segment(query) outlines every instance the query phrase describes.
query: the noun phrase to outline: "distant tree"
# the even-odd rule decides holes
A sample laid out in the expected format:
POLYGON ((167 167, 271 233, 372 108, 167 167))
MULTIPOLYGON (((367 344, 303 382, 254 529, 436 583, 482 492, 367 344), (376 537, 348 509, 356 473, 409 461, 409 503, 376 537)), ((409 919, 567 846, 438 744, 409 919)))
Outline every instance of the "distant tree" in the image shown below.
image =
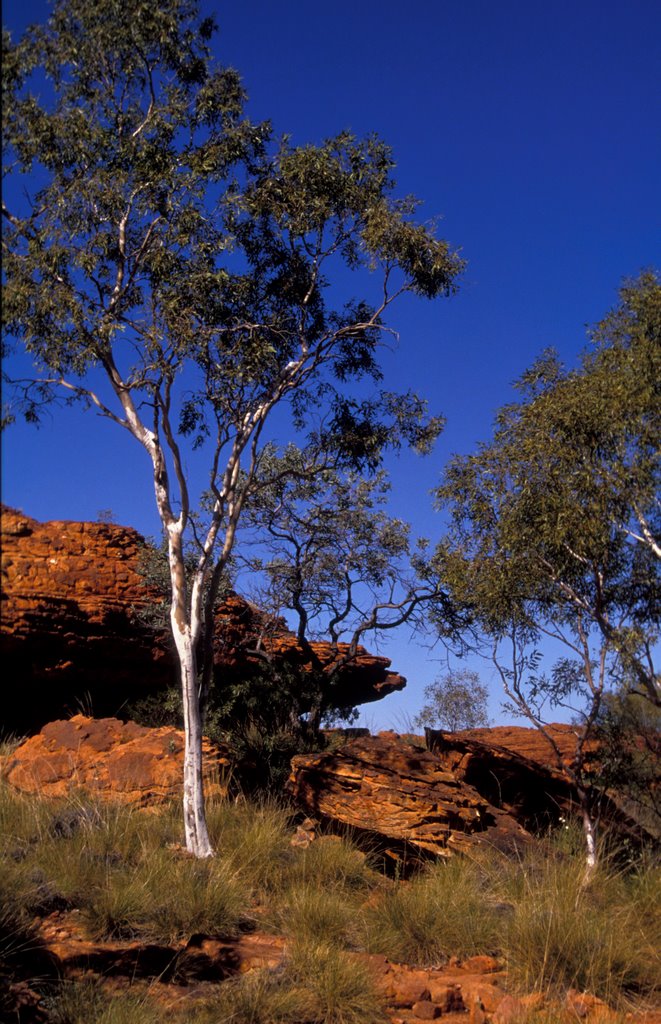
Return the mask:
POLYGON ((450 510, 452 529, 435 554, 437 572, 448 582, 456 599, 471 607, 475 621, 490 644, 511 707, 552 738, 545 726, 548 712, 571 711, 578 726, 575 752, 569 769, 581 801, 590 863, 594 863, 597 810, 585 771, 588 739, 593 736, 607 695, 620 679, 656 708, 660 703, 659 679, 652 664, 661 616, 660 544, 661 408, 661 287, 655 274, 648 273, 622 288, 620 305, 593 331, 594 347, 583 356, 579 369, 566 371, 552 353, 546 353, 521 379, 522 402, 505 407, 497 416, 494 438, 471 456, 455 458, 449 465, 437 499, 450 510), (566 652, 549 673, 543 672, 537 646, 544 637, 561 644, 566 652))
POLYGON ((434 682, 425 687, 424 694, 427 702, 413 721, 419 727, 441 728, 453 732, 489 726, 488 705, 489 690, 480 681, 478 673, 468 669, 457 669, 442 676, 434 682))
MULTIPOLYGON (((265 453, 264 466, 269 483, 259 489, 244 513, 244 524, 260 552, 250 557, 250 543, 243 543, 240 558, 254 574, 268 582, 255 595, 259 606, 270 609, 275 617, 286 612, 311 671, 305 687, 305 700, 294 713, 306 716, 309 729, 316 731, 324 717, 351 714, 342 680, 367 635, 374 638, 406 624, 411 629, 422 626, 424 606, 432 600, 444 608, 444 624, 448 634, 458 630, 455 614, 436 580, 425 577, 426 561, 424 544, 411 545, 409 524, 388 515, 385 509, 389 486, 382 471, 369 480, 331 465, 309 464, 308 454, 290 445, 284 453, 265 453), (314 642, 323 639, 330 643, 332 658, 321 658, 314 642)), ((258 653, 268 663, 271 659, 268 643, 258 653)))
POLYGON ((7 348, 16 342, 33 359, 37 374, 14 384, 14 403, 29 420, 38 420, 43 405, 65 396, 123 428, 145 451, 169 552, 172 633, 179 660, 185 725, 184 818, 187 849, 200 858, 213 854, 204 812, 201 757, 204 699, 211 675, 209 629, 218 584, 228 565, 242 513, 257 486, 267 425, 276 409, 288 407, 294 427, 348 467, 371 472, 391 442, 428 447, 441 426, 417 399, 384 393, 364 398, 380 382, 379 350, 390 305, 406 292, 429 298, 452 292, 462 262, 431 229, 414 223, 415 200, 394 200, 391 151, 375 137, 360 142, 345 133, 318 146, 270 145, 268 125, 251 123, 243 114, 244 93, 237 72, 213 64, 208 46, 214 27, 212 19, 199 20, 195 0, 58 0, 46 25, 30 28, 17 45, 3 32, 3 139, 6 162, 3 207, 3 319, 7 348), (375 271, 374 302, 351 300, 337 306, 336 271, 375 271), (204 519, 192 515, 201 506, 191 491, 188 448, 206 448, 211 511, 204 519), (196 546, 197 568, 187 582, 184 561, 187 536, 196 546), (360 380, 359 398, 350 388, 360 380))

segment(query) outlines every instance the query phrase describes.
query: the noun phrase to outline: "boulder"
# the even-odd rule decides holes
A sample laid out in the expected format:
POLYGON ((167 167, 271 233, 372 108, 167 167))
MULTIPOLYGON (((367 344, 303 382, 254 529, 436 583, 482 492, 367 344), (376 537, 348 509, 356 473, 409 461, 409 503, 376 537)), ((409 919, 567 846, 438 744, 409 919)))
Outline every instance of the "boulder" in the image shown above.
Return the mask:
MULTIPOLYGON (((577 801, 571 782, 565 774, 498 745, 485 744, 458 734, 428 731, 429 749, 391 733, 354 739, 338 748, 318 754, 299 755, 293 759, 289 787, 295 800, 309 816, 322 819, 334 826, 348 826, 369 834, 373 844, 399 860, 411 854, 445 856, 485 844, 507 851, 528 843, 535 834, 543 834, 575 810, 577 801)), ((605 795, 601 799, 602 814, 612 828, 634 846, 649 841, 651 837, 605 795)))
MULTIPOLYGON (((169 636, 140 626, 135 612, 161 599, 146 586, 138 567, 144 539, 132 528, 106 523, 56 521, 40 523, 22 513, 2 507, 2 621, 0 627, 0 652, 4 668, 3 728, 18 735, 35 732, 49 721, 81 710, 99 717, 122 717, 126 704, 162 691, 177 679, 177 665, 169 636)), ((269 618, 238 594, 230 594, 219 608, 214 625, 214 664, 216 676, 228 685, 256 671, 264 664, 255 653, 258 640, 277 663, 304 670, 313 664, 324 669, 347 652, 344 646, 335 651, 330 644, 314 643, 303 649, 282 620, 269 618)), ((405 686, 405 679, 389 669, 390 661, 359 648, 356 657, 340 670, 336 688, 338 704, 352 705, 376 700, 405 686)))
POLYGON ((393 856, 447 856, 454 851, 465 851, 477 844, 487 844, 508 850, 530 840, 529 833, 508 813, 492 804, 472 785, 460 779, 442 763, 437 755, 419 746, 404 741, 393 733, 382 733, 377 736, 354 739, 338 749, 317 754, 298 755, 293 759, 289 787, 296 802, 311 816, 368 833, 376 844, 393 856))
POLYGON ((558 819, 570 813, 574 792, 570 781, 559 769, 532 759, 491 741, 481 742, 468 733, 463 734, 426 729, 426 746, 438 759, 445 769, 462 782, 474 787, 482 796, 511 815, 529 831, 540 831, 558 823, 558 819))
MULTIPOLYGON (((92 796, 138 806, 152 805, 170 798, 179 798, 182 790, 184 738, 182 731, 167 727, 152 729, 110 718, 92 719, 77 715, 70 719, 51 722, 36 735, 25 741, 11 754, 0 760, 0 772, 11 786, 21 791, 51 797, 67 796, 76 789, 83 789, 92 796)), ((203 767, 208 795, 225 793, 230 764, 228 753, 204 740, 203 767)), ((62 819, 59 828, 75 828, 76 822, 62 819)))

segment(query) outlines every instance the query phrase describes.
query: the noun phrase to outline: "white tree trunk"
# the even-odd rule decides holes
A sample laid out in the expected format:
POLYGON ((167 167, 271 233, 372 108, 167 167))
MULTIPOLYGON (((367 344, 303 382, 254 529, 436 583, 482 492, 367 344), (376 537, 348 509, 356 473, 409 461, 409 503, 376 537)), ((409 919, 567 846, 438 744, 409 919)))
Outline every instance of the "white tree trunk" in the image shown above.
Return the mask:
POLYGON ((206 821, 202 769, 202 747, 203 729, 198 680, 196 645, 199 637, 199 618, 196 613, 195 622, 191 621, 193 612, 189 615, 186 608, 186 580, 181 537, 182 526, 180 521, 168 525, 168 543, 172 592, 171 615, 171 626, 180 666, 185 739, 183 783, 183 805, 186 848, 196 858, 212 857, 214 853, 209 837, 206 821))
POLYGON ((582 814, 583 828, 586 845, 586 867, 583 880, 584 885, 588 884, 594 872, 597 862, 596 829, 595 823, 585 802, 582 801, 582 814))
POLYGON ((194 647, 188 631, 175 637, 180 663, 184 719, 185 741, 183 784, 183 803, 186 849, 197 858, 213 857, 214 852, 207 830, 202 772, 202 723, 198 690, 197 667, 194 647))

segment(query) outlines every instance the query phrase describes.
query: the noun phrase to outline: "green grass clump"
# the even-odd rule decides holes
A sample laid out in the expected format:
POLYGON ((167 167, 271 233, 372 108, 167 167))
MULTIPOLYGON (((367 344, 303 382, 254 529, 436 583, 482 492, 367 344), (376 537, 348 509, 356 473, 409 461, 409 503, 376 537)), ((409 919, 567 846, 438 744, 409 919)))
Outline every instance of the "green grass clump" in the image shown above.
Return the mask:
POLYGON ((289 874, 293 884, 301 883, 333 887, 342 891, 365 891, 375 884, 376 878, 368 856, 349 839, 331 835, 323 836, 299 851, 297 856, 292 862, 289 874))
POLYGON ((511 978, 524 990, 561 991, 571 987, 590 992, 608 1001, 617 1002, 623 998, 653 998, 661 980, 658 953, 661 943, 661 881, 658 869, 648 865, 633 875, 625 875, 603 861, 587 883, 582 859, 553 856, 531 855, 517 866, 511 865, 506 868, 513 910, 502 940, 511 978))
POLYGON ((266 896, 281 887, 292 852, 290 844, 292 831, 290 810, 272 800, 253 802, 241 800, 234 802, 219 802, 209 808, 208 815, 209 830, 212 842, 221 856, 237 867, 243 878, 258 895, 266 896))
POLYGON ((250 891, 228 862, 220 858, 199 861, 172 851, 156 850, 137 872, 125 869, 110 871, 87 900, 84 913, 92 934, 97 937, 128 938, 140 937, 167 943, 175 942, 194 933, 225 935, 232 933, 247 915, 250 901, 250 891))
POLYGON ((457 857, 430 867, 411 881, 398 883, 365 911, 367 949, 400 961, 420 965, 438 964, 451 955, 465 956, 498 952, 502 930, 502 920, 496 908, 491 905, 485 872, 479 863, 457 857))
POLYGON ((311 883, 295 886, 283 893, 271 913, 271 921, 276 931, 296 940, 324 942, 346 947, 355 947, 359 944, 361 907, 360 901, 337 888, 327 888, 311 883))
POLYGON ((302 1024, 384 1024, 388 1019, 368 969, 330 944, 301 942, 294 945, 289 959, 281 969, 256 971, 222 985, 218 995, 195 1020, 195 1024, 302 1024))
POLYGON ((84 978, 61 982, 56 991, 46 1002, 50 1021, 54 1024, 162 1024, 162 1011, 144 994, 139 995, 132 992, 111 992, 95 978, 84 978))

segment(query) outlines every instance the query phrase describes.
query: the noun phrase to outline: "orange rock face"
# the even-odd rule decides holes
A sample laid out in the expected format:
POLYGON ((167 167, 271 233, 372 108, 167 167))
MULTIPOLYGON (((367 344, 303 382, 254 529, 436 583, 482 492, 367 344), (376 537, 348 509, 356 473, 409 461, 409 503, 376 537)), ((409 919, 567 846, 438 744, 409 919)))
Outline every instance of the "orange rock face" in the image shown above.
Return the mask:
MULTIPOLYGON (((548 740, 536 728, 508 725, 469 730, 453 734, 457 737, 468 740, 473 740, 493 746, 499 746, 530 759, 553 770, 558 767, 556 754, 548 740)), ((564 762, 569 762, 574 755, 576 746, 576 727, 568 724, 552 723, 546 729, 559 751, 564 762)), ((595 740, 588 744, 588 751, 593 752, 598 748, 595 740)))
MULTIPOLYGON (((34 732, 47 722, 82 709, 92 709, 96 716, 121 716, 125 703, 161 690, 178 678, 168 636, 158 636, 136 624, 134 609, 152 602, 155 597, 146 590, 137 566, 143 537, 131 528, 102 523, 58 522, 39 523, 17 511, 2 509, 2 616, 0 646, 4 669, 3 724, 7 731, 34 732)), ((214 628, 214 665, 220 683, 244 676, 259 663, 250 652, 258 635, 264 632, 264 615, 238 595, 231 595, 219 611, 214 628)), ((375 700, 405 685, 405 679, 389 670, 390 661, 359 649, 357 658, 342 670, 337 699, 349 705, 375 700)), ((304 669, 311 659, 282 624, 269 629, 265 642, 280 660, 304 669)), ((310 651, 322 666, 335 657, 329 645, 313 644, 310 651)))
MULTIPOLYGON (((20 746, 0 764, 1 773, 13 787, 24 792, 51 797, 65 796, 79 788, 99 797, 137 806, 152 805, 180 795, 182 786, 184 738, 181 731, 168 727, 149 729, 130 722, 124 723, 115 719, 92 719, 78 715, 70 719, 51 722, 20 746)), ((208 793, 225 793, 224 779, 228 776, 229 758, 225 752, 205 741, 203 751, 203 761, 208 793)))
MULTIPOLYGON (((369 833, 375 844, 399 857, 404 851, 445 856, 483 844, 506 850, 522 845, 572 813, 577 797, 566 775, 500 746, 482 743, 458 734, 428 731, 431 750, 413 744, 392 733, 358 738, 335 750, 293 757, 289 785, 293 796, 310 816, 320 816, 333 825, 349 826, 369 833)), ((605 795, 601 804, 603 820, 634 844, 650 838, 605 795)))
POLYGON ((436 755, 402 740, 394 734, 382 733, 378 736, 354 739, 338 750, 294 757, 289 783, 292 796, 309 814, 358 829, 384 840, 388 849, 397 856, 405 851, 443 856, 484 843, 504 849, 528 842, 530 835, 513 817, 484 798, 473 785, 463 781, 444 766, 436 755))

